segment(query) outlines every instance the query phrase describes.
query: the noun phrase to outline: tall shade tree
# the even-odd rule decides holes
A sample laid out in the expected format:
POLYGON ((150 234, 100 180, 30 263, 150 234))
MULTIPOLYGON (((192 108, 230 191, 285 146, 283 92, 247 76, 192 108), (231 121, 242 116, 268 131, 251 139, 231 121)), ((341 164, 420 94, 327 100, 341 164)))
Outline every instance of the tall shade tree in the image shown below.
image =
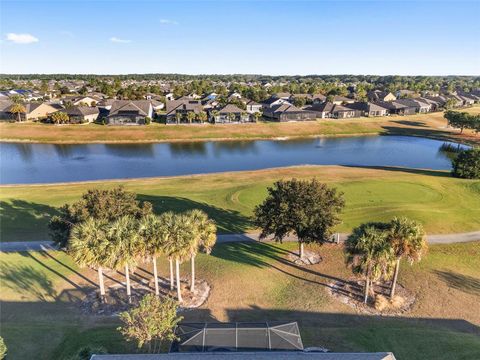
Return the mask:
POLYGON ((144 216, 152 213, 152 205, 148 202, 140 202, 136 200, 136 194, 132 192, 126 191, 123 187, 119 186, 111 189, 102 190, 98 189, 92 189, 83 194, 81 199, 71 204, 66 204, 59 209, 59 215, 53 216, 49 223, 50 235, 53 241, 61 247, 65 247, 69 239, 71 228, 76 224, 84 221, 90 217, 99 220, 104 220, 108 222, 114 221, 124 215, 129 215, 138 219, 144 216))
POLYGON ((452 163, 452 175, 456 177, 470 179, 480 179, 480 148, 472 148, 472 149, 461 151, 457 156, 452 163))
POLYGON ((108 244, 105 232, 107 224, 108 223, 90 218, 84 222, 77 224, 72 228, 69 245, 68 252, 76 263, 82 267, 86 266, 94 268, 96 267, 98 272, 100 294, 101 302, 105 301, 105 291, 103 275, 103 267, 107 264, 106 251, 108 244))
POLYGON ((212 249, 216 242, 216 232, 217 230, 215 222, 211 219, 209 219, 206 213, 197 209, 193 209, 185 214, 190 217, 195 234, 195 239, 191 239, 191 291, 195 291, 195 258, 198 250, 202 251, 210 255, 212 249))
POLYGON ((141 245, 140 238, 138 234, 138 221, 131 216, 126 215, 111 223, 108 227, 106 233, 107 240, 109 244, 106 250, 107 262, 110 268, 118 270, 124 269, 125 273, 127 297, 129 302, 131 302, 130 270, 136 267, 138 259, 141 255, 141 245))
POLYGON ((331 239, 333 227, 340 223, 339 214, 344 206, 343 194, 338 192, 335 188, 331 188, 315 179, 309 180, 293 180, 282 180, 275 183, 273 187, 268 188, 268 194, 264 202, 256 207, 254 211, 254 219, 255 225, 261 228, 261 239, 273 234, 274 240, 280 242, 292 232, 297 236, 299 244, 299 255, 302 259, 304 255, 303 243, 322 243, 331 239))
POLYGON ((389 236, 389 240, 396 258, 394 274, 390 293, 390 297, 394 297, 400 264, 401 259, 406 259, 411 264, 420 261, 427 250, 427 244, 424 230, 422 224, 404 217, 402 218, 394 218, 390 223, 389 236))
POLYGON ((163 253, 166 244, 168 240, 168 232, 164 223, 156 215, 150 214, 139 220, 139 229, 138 234, 140 238, 141 244, 140 246, 143 257, 150 258, 152 262, 153 266, 155 293, 158 297, 159 293, 157 262, 158 256, 163 253))
POLYGON ((176 337, 174 333, 175 326, 184 318, 177 315, 178 304, 175 300, 169 297, 160 298, 152 294, 148 294, 140 301, 138 306, 130 310, 120 314, 120 319, 124 325, 118 328, 127 341, 136 341, 138 348, 142 348, 145 344, 149 353, 154 352, 155 354, 160 347, 156 347, 152 348, 152 343, 165 341, 173 341, 176 337))
POLYGON ((347 257, 347 264, 351 266, 354 273, 363 275, 365 279, 364 296, 364 302, 368 303, 371 283, 382 278, 390 278, 393 272, 394 264, 396 259, 395 254, 389 240, 389 225, 384 223, 368 223, 355 228, 352 233, 348 238, 345 245, 345 250, 347 257))

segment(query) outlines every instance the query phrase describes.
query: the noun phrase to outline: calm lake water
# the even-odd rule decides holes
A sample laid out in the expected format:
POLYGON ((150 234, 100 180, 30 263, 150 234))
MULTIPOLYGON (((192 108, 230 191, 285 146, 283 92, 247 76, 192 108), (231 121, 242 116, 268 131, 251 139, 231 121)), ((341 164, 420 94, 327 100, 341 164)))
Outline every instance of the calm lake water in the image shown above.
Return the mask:
POLYGON ((135 144, 90 144, 70 145, 7 143, 0 143, 0 184, 45 183, 108 179, 166 176, 256 169, 307 164, 321 165, 394 166, 443 170, 451 168, 451 161, 441 149, 446 142, 421 138, 398 136, 368 136, 344 138, 316 138, 270 141, 189 142, 179 143, 135 144))

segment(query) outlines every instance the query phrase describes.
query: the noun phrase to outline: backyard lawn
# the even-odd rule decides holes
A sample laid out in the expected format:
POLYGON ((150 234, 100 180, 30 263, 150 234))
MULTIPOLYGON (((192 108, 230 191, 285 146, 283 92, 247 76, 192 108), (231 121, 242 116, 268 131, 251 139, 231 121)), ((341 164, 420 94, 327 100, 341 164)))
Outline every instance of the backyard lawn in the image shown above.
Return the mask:
POLYGON ((295 177, 300 178, 316 177, 345 192, 346 208, 342 216, 343 223, 336 230, 347 232, 364 221, 388 220, 397 215, 404 215, 421 221, 429 233, 453 233, 480 230, 480 181, 455 179, 446 172, 405 169, 376 169, 333 166, 307 166, 278 169, 178 177, 52 185, 0 186, 1 222, 1 241, 48 240, 47 222, 50 216, 56 213, 56 208, 67 202, 75 201, 89 188, 107 188, 121 184, 138 194, 139 199, 152 202, 157 213, 168 210, 179 211, 194 208, 203 209, 216 220, 220 233, 241 233, 252 229, 250 218, 254 207, 266 197, 266 188, 278 179, 295 177))
MULTIPOLYGON (((458 130, 448 129, 442 112, 404 116, 394 116, 374 118, 334 119, 323 119, 315 121, 282 123, 272 122, 261 122, 253 124, 179 125, 166 125, 155 123, 145 126, 134 127, 130 126, 106 126, 93 124, 81 125, 56 125, 36 123, 13 123, 1 122, 0 127, 0 141, 22 141, 64 143, 80 143, 99 142, 103 143, 128 142, 187 141, 229 139, 227 140, 264 139, 283 137, 335 136, 395 134, 430 137, 475 143, 480 142, 480 138, 471 131, 467 130, 461 135, 458 130)), ((480 106, 476 106, 459 110, 475 114, 480 113, 480 106)))
MULTIPOLYGON (((480 359, 480 314, 477 310, 480 299, 480 242, 452 245, 433 245, 422 262, 411 267, 406 263, 401 266, 399 282, 415 293, 417 300, 411 311, 400 317, 377 317, 358 314, 352 308, 333 299, 328 292, 328 285, 337 279, 347 279, 352 275, 344 264, 344 258, 341 246, 331 244, 316 248, 324 258, 322 263, 303 269, 285 260, 288 252, 296 248, 295 244, 249 243, 234 243, 217 245, 210 256, 199 254, 197 261, 197 275, 211 284, 212 290, 208 301, 199 309, 182 313, 188 321, 262 321, 267 320, 298 321, 305 346, 324 346, 334 351, 393 351, 398 359, 480 359)), ((116 329, 118 323, 115 318, 86 316, 79 311, 78 301, 96 285, 96 272, 77 268, 68 256, 61 252, 31 252, 27 253, 0 253, 0 279, 2 286, 1 334, 9 347, 9 359, 65 359, 86 344, 105 346, 110 352, 133 351, 130 344, 124 343, 116 329)), ((140 264, 132 278, 133 282, 150 274, 151 268, 140 264)), ((159 270, 162 277, 167 275, 166 261, 162 257, 159 261, 159 270)), ((181 271, 185 277, 189 274, 189 264, 184 264, 181 271)), ((118 276, 112 272, 108 276, 118 276)))

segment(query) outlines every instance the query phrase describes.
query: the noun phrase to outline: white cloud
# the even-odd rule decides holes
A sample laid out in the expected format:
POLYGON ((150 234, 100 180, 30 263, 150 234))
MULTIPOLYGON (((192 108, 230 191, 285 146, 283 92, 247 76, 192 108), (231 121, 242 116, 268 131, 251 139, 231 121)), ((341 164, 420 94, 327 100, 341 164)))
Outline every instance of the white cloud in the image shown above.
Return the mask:
POLYGON ((160 19, 160 23, 166 25, 177 25, 180 24, 176 21, 168 19, 160 19))
POLYGON ((6 38, 7 40, 17 44, 26 44, 35 43, 39 41, 39 39, 32 35, 27 33, 23 34, 12 33, 8 33, 6 38))
POLYGON ((118 43, 131 43, 131 40, 116 38, 118 37, 111 37, 110 40, 111 42, 118 43))

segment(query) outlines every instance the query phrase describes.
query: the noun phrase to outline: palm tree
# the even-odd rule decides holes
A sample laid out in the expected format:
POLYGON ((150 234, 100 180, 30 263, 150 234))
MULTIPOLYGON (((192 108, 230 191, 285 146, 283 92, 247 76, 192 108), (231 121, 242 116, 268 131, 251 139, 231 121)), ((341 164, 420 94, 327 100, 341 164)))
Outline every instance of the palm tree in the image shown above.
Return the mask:
POLYGON ((217 110, 213 110, 212 112, 211 110, 211 115, 213 119, 214 124, 215 123, 217 118, 219 115, 219 111, 217 110))
POLYGON ((103 276, 103 267, 107 263, 105 255, 108 244, 105 234, 106 223, 89 217, 87 220, 74 226, 71 231, 68 251, 69 253, 77 264, 82 267, 86 266, 93 267, 97 267, 99 282, 100 296, 102 303, 105 299, 105 290, 103 276))
POLYGON ((197 118, 202 124, 208 120, 208 116, 206 112, 205 111, 201 111, 197 114, 197 118))
POLYGON ((181 294, 180 271, 180 263, 189 258, 192 252, 192 247, 196 245, 191 241, 196 239, 196 234, 191 219, 187 216, 183 214, 172 214, 171 216, 170 223, 167 225, 169 234, 168 241, 165 247, 166 254, 171 258, 175 259, 176 277, 177 298, 179 302, 184 301, 181 294))
POLYGON ((171 254, 172 247, 175 245, 170 241, 170 229, 172 229, 174 225, 175 219, 175 214, 172 212, 164 212, 159 216, 159 220, 163 225, 168 235, 167 240, 163 245, 164 252, 167 256, 169 262, 170 282, 170 289, 173 290, 175 281, 174 278, 173 261, 173 257, 171 254))
POLYGON ((233 113, 227 113, 227 119, 230 121, 228 122, 232 122, 235 121, 236 115, 233 113))
POLYGON ((260 111, 256 111, 258 112, 253 113, 253 115, 255 119, 256 122, 258 122, 258 120, 262 117, 262 113, 260 111))
POLYGON ((404 218, 394 218, 390 224, 391 227, 389 237, 396 258, 394 274, 390 293, 390 297, 393 298, 395 291, 401 259, 406 258, 410 264, 420 261, 422 257, 426 252, 427 248, 427 244, 423 227, 419 222, 402 217, 404 218))
POLYGON ((216 242, 216 226, 214 221, 208 218, 208 215, 204 212, 197 209, 189 211, 186 215, 191 219, 195 232, 195 239, 190 239, 191 249, 191 281, 190 290, 193 292, 195 288, 195 257, 199 249, 209 254, 216 242))
POLYGON ((347 240, 345 248, 347 255, 347 263, 352 266, 352 270, 356 273, 362 274, 365 278, 364 297, 364 303, 368 303, 368 298, 372 282, 384 278, 390 277, 393 271, 395 256, 393 249, 389 241, 388 224, 380 223, 368 223, 355 228, 347 240))
POLYGON ((175 115, 175 119, 177 124, 179 124, 183 117, 183 116, 180 112, 176 112, 175 115))
POLYGON ((157 263, 157 257, 164 252, 163 251, 168 238, 168 233, 164 224, 156 215, 150 214, 139 220, 139 236, 141 240, 141 252, 143 256, 151 258, 153 264, 153 268, 155 289, 155 295, 159 295, 157 263))
POLYGON ((25 114, 26 112, 26 110, 25 106, 21 103, 13 103, 9 111, 10 113, 16 115, 17 121, 21 122, 21 114, 25 114))
POLYGON ((118 270, 122 268, 125 270, 127 297, 130 304, 131 300, 130 269, 136 266, 138 258, 141 254, 140 239, 138 235, 138 222, 132 217, 127 215, 122 217, 110 224, 106 233, 109 246, 106 251, 108 258, 108 262, 111 268, 118 270))
POLYGON ((194 121, 196 117, 196 114, 192 111, 191 111, 187 113, 187 121, 188 119, 189 123, 192 123, 193 119, 194 121))

